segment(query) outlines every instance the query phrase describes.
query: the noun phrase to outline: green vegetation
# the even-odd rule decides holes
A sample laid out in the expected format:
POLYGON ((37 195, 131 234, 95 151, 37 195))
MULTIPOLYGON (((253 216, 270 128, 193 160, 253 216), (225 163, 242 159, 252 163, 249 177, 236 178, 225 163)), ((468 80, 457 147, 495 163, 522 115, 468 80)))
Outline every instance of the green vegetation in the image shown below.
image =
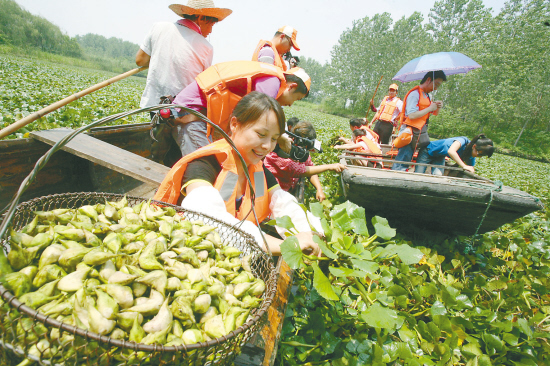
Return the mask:
MULTIPOLYGON (((436 2, 427 17, 417 12, 395 21, 386 13, 356 20, 340 37, 339 43, 333 47, 331 61, 320 69, 315 68, 316 82, 320 87, 314 100, 321 101, 324 111, 340 115, 364 117, 380 76, 384 77, 374 103, 379 103, 396 72, 409 61, 424 54, 445 51, 461 52, 478 62, 483 67, 464 75, 452 75, 436 94, 436 98, 445 101, 445 106, 439 116, 431 118, 430 129, 432 134, 446 137, 465 135, 471 138, 483 131, 500 146, 533 155, 550 157, 550 90, 550 60, 548 47, 541 40, 548 40, 550 28, 543 24, 550 18, 550 2, 541 0, 508 0, 500 13, 493 16, 480 0, 441 0, 436 2)), ((410 82, 400 86, 399 96, 403 98, 408 90, 419 82, 410 82)), ((311 65, 302 63, 306 70, 311 65)))
MULTIPOLYGON (((547 244, 550 239, 550 213, 542 212, 530 215, 476 238, 439 236, 420 232, 414 239, 394 232, 384 218, 364 218, 363 210, 343 201, 338 174, 326 173, 320 177, 329 201, 323 205, 313 202, 314 195, 309 189, 306 200, 314 213, 324 218, 328 239, 322 243, 328 260, 318 261, 298 254, 292 241, 285 243, 285 256, 288 262, 297 268, 295 290, 291 296, 280 343, 278 365, 451 365, 543 365, 549 363, 550 273, 548 269, 550 254, 547 244)), ((57 100, 111 77, 110 73, 0 55, 0 128, 57 100)), ((42 118, 9 138, 22 137, 28 130, 58 127, 77 127, 107 115, 137 108, 145 80, 129 78, 107 87, 42 118)), ((547 206, 550 202, 550 165, 496 154, 491 159, 480 159, 476 168, 480 174, 541 197, 547 206)), ((293 116, 313 121, 326 152, 313 158, 317 164, 336 162, 338 152, 331 147, 337 134, 349 134, 349 119, 321 113, 321 106, 300 102, 285 110, 288 118, 293 116)), ((124 122, 148 122, 143 115, 124 122)), ((456 80, 466 80, 467 76, 455 76, 456 80)))
MULTIPOLYGON (((451 237, 424 232, 417 233, 413 239, 395 231, 384 218, 366 218, 364 209, 343 200, 338 175, 326 173, 320 177, 329 199, 322 204, 310 200, 309 209, 322 220, 327 239, 317 241, 326 257, 321 260, 302 254, 293 238, 287 239, 282 248, 284 258, 291 267, 296 268, 294 287, 290 297, 278 352, 277 365, 361 366, 365 365, 547 365, 550 361, 550 268, 550 211, 532 214, 477 237, 451 237)), ((538 196, 548 205, 550 201, 550 165, 496 154, 491 159, 480 159, 475 170, 482 175, 538 196)), ((349 133, 348 119, 328 116, 301 102, 286 110, 287 115, 309 120, 314 123, 325 152, 313 158, 317 164, 336 161, 338 152, 330 148, 336 134, 349 133)))
MULTIPOLYGON (((0 54, 16 55, 71 65, 81 66, 119 73, 132 69, 136 67, 134 59, 139 47, 138 45, 112 37, 108 39, 102 36, 91 34, 72 38, 62 33, 58 26, 51 23, 42 17, 36 16, 24 10, 14 0, 0 0, 0 54)), ((142 78, 147 74, 143 73, 142 78)))
POLYGON ((74 57, 82 57, 82 52, 76 40, 62 33, 58 27, 41 17, 35 16, 24 10, 14 1, 10 0, 0 0, 0 44, 11 44, 15 46, 26 48, 33 47, 45 52, 74 57))
MULTIPOLYGON (((48 105, 114 76, 110 73, 101 71, 55 65, 46 62, 30 60, 0 56, 0 128, 3 128, 29 114, 37 111, 48 105)), ((7 138, 23 137, 26 132, 30 131, 62 127, 77 128, 105 116, 138 108, 145 82, 143 78, 130 77, 86 96, 41 118, 7 138)), ((129 117, 120 123, 128 123, 149 122, 144 114, 129 117)))

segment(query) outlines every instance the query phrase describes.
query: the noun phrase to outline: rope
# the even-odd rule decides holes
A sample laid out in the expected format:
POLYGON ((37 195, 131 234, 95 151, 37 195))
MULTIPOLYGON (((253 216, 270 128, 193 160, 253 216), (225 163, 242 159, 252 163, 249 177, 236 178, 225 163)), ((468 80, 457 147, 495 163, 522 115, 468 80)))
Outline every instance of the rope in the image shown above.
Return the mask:
POLYGON ((494 187, 490 187, 490 192, 489 201, 478 225, 475 232, 470 241, 465 248, 464 255, 474 251, 473 244, 474 246, 474 241, 478 235, 480 229, 487 215, 493 201, 494 196, 494 192, 498 192, 502 191, 503 187, 503 183, 497 179, 494 183, 494 187))

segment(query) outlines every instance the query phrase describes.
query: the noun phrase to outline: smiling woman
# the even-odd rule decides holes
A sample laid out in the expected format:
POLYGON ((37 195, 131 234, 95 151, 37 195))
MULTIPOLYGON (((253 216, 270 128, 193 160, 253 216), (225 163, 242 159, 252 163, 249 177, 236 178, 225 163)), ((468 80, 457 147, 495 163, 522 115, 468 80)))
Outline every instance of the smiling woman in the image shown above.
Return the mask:
POLYGON ((275 148, 277 140, 283 131, 285 119, 283 110, 276 100, 262 93, 252 91, 238 103, 230 119, 231 140, 242 157, 246 166, 242 165, 237 153, 228 141, 222 139, 185 156, 170 170, 154 198, 169 203, 176 203, 187 209, 195 210, 220 219, 233 225, 242 220, 241 229, 251 234, 264 249, 276 255, 280 254, 281 240, 261 233, 257 225, 274 213, 291 216, 295 225, 300 232, 297 236, 302 250, 307 254, 320 254, 319 248, 313 241, 313 237, 305 214, 299 207, 294 197, 281 189, 272 173, 263 166, 262 159, 275 148))

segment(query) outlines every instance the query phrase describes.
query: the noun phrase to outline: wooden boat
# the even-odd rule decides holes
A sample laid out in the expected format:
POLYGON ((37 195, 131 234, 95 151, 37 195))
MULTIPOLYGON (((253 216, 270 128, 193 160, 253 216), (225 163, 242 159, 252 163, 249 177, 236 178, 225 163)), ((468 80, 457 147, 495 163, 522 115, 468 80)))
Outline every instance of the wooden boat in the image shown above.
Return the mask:
MULTIPOLYGON (((544 207, 539 198, 516 189, 498 184, 458 168, 446 167, 444 176, 395 171, 390 170, 393 161, 391 155, 386 154, 379 156, 347 152, 341 158, 341 162, 349 167, 341 176, 346 198, 363 207, 369 215, 377 215, 387 218, 391 225, 399 226, 412 225, 423 229, 445 233, 468 235, 487 232, 544 207), (358 160, 383 162, 384 169, 353 165, 358 160)), ((428 166, 428 172, 432 165, 424 164, 428 166)), ((412 163, 411 167, 420 164, 412 163)))
MULTIPOLYGON (((61 150, 52 155, 49 161, 37 175, 36 180, 31 184, 22 197, 21 202, 42 196, 60 193, 77 192, 98 192, 117 193, 146 198, 152 198, 156 190, 170 168, 148 159, 151 154, 150 124, 131 124, 93 128, 86 134, 79 134, 61 150)), ((18 190, 21 183, 32 170, 39 159, 58 141, 71 131, 66 129, 55 129, 30 133, 30 138, 11 140, 0 140, 0 222, 5 208, 18 190)), ((255 365, 273 365, 291 286, 293 272, 281 258, 276 267, 278 272, 277 293, 261 331, 254 340, 243 347, 242 352, 235 361, 236 366, 255 365)))

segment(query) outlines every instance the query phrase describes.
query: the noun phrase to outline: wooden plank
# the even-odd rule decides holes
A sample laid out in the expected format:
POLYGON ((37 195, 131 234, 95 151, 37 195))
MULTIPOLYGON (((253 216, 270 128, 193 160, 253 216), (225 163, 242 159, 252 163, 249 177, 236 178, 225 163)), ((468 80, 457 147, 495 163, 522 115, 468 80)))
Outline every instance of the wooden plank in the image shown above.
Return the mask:
MULTIPOLYGON (((81 133, 61 149, 70 153, 126 175, 146 183, 161 185, 160 184, 170 169, 170 168, 152 161, 92 137, 81 133)), ((32 138, 53 145, 73 131, 69 129, 53 129, 51 130, 37 131, 30 134, 32 138)))
POLYGON ((281 334, 290 292, 292 287, 293 277, 293 270, 288 266, 284 260, 280 257, 277 264, 276 270, 278 274, 277 285, 277 291, 271 305, 267 311, 267 319, 265 323, 258 333, 242 348, 241 352, 234 361, 234 366, 273 366, 276 358, 278 345, 281 334))
POLYGON ((277 267, 279 276, 277 283, 277 292, 272 304, 268 310, 268 321, 260 333, 265 342, 265 356, 262 366, 270 366, 274 365, 277 352, 278 343, 280 339, 283 324, 285 316, 286 308, 293 280, 293 271, 284 260, 280 257, 277 267))

